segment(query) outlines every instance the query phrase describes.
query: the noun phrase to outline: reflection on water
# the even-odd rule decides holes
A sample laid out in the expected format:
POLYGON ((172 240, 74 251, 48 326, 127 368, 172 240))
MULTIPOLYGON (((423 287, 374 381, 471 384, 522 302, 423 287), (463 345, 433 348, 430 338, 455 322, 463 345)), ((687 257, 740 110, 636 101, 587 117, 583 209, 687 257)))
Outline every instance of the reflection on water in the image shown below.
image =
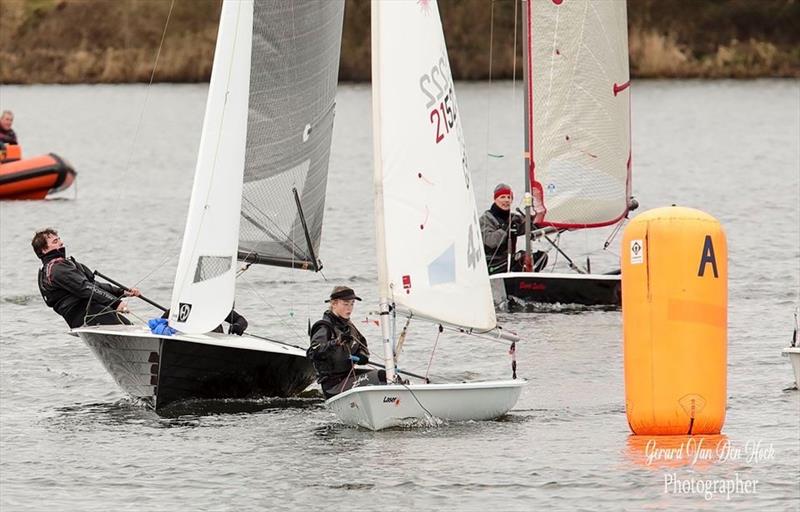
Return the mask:
POLYGON ((244 399, 194 399, 171 403, 166 407, 159 410, 159 415, 168 418, 179 417, 187 415, 201 416, 225 414, 231 414, 252 413, 271 410, 300 409, 320 408, 325 401, 321 398, 274 398, 244 399))
POLYGON ((500 310, 510 313, 520 312, 533 313, 576 314, 580 314, 589 312, 620 311, 619 306, 607 305, 594 305, 568 304, 563 304, 557 303, 553 304, 537 303, 527 302, 512 298, 508 298, 504 303, 500 305, 500 310))
POLYGON ((112 429, 131 426, 150 428, 194 427, 200 426, 199 420, 191 417, 171 418, 160 417, 143 403, 129 398, 124 398, 110 403, 96 403, 76 404, 71 406, 59 407, 54 410, 54 415, 47 418, 44 422, 51 428, 75 431, 96 429, 100 424, 112 429))
POLYGON ((728 436, 720 434, 714 435, 680 436, 646 436, 630 435, 627 439, 627 450, 626 454, 629 460, 638 466, 658 470, 665 468, 690 468, 701 469, 717 462, 725 462, 730 443, 728 436))

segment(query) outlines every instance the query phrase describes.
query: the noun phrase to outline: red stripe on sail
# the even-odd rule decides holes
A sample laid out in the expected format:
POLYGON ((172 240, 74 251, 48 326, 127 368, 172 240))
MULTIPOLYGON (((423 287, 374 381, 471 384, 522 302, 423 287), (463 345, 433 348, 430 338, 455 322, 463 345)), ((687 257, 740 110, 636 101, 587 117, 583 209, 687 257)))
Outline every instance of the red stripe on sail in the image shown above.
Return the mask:
POLYGON ((614 82, 613 89, 614 96, 616 96, 621 92, 628 88, 630 85, 630 80, 628 80, 628 81, 620 85, 614 82))
POLYGON ((541 194, 543 208, 544 204, 543 188, 535 179, 534 137, 534 120, 533 86, 533 82, 532 78, 533 74, 532 67, 533 49, 531 44, 532 40, 532 23, 531 2, 526 2, 526 18, 525 22, 528 28, 527 33, 528 62, 527 68, 528 74, 527 95, 529 118, 527 121, 529 126, 528 133, 528 179, 531 191, 538 190, 541 194))

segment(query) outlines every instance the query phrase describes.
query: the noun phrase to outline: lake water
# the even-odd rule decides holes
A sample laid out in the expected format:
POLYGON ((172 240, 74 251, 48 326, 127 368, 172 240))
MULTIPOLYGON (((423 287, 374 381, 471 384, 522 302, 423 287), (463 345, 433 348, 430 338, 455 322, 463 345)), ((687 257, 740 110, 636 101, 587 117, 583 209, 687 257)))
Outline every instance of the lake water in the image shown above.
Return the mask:
MULTIPOLYGON (((503 420, 375 432, 343 427, 318 401, 301 401, 289 408, 257 402, 251 412, 161 418, 127 399, 89 350, 41 300, 35 280, 38 263, 28 244, 37 227, 57 227, 71 255, 163 303, 168 303, 187 209, 206 96, 204 85, 112 86, 2 86, 0 108, 13 108, 25 155, 54 152, 70 160, 79 172, 78 187, 57 201, 0 203, 0 502, 1 510, 300 510, 319 504, 334 510, 519 510, 676 509, 797 510, 800 505, 800 393, 794 388, 790 364, 779 352, 789 341, 800 282, 800 213, 798 205, 800 162, 800 88, 797 81, 641 81, 633 83, 633 187, 642 211, 675 203, 701 209, 721 220, 729 245, 728 409, 722 437, 705 438, 705 448, 727 445, 742 451, 740 457, 701 456, 699 460, 647 461, 646 441, 630 435, 625 416, 620 312, 500 314, 501 323, 525 337, 518 349, 519 374, 530 381, 512 413, 503 420), (664 487, 667 479, 751 481, 750 490, 706 499, 702 492, 677 494, 664 487), (759 441, 762 449, 757 460, 747 456, 759 441)), ((303 343, 307 319, 319 317, 331 286, 346 282, 365 299, 355 310, 359 320, 376 307, 376 272, 371 192, 370 98, 368 85, 344 85, 339 92, 321 255, 324 275, 272 268, 253 268, 241 276, 236 308, 248 318, 251 332, 303 343)), ((493 185, 502 180, 522 190, 520 86, 460 83, 458 93, 479 207, 488 206, 493 185)), ((440 340, 430 373, 449 379, 507 378, 511 372, 505 345, 446 335, 440 340)), ((594 269, 611 268, 618 256, 619 236, 606 251, 598 250, 610 231, 571 234, 564 245, 575 255, 591 254, 594 269)), ((420 324, 408 341, 403 366, 425 372, 436 329, 420 324)), ((131 301, 135 318, 145 320, 159 313, 142 302, 131 301)), ((361 323, 375 347, 379 330, 361 323)), ((657 445, 690 448, 682 438, 657 445)))

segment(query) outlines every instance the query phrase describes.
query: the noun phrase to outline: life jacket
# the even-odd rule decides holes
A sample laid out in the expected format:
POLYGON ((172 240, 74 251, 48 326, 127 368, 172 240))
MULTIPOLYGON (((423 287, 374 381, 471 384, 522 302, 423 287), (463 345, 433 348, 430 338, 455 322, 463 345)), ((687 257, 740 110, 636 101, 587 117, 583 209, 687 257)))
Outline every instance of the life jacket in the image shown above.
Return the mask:
MULTIPOLYGON (((75 269, 85 274, 86 273, 82 266, 75 261, 73 257, 68 258, 60 256, 47 260, 39 270, 38 277, 38 282, 41 294, 46 304, 50 307, 56 309, 60 314, 59 308, 56 307, 66 298, 73 296, 73 293, 57 286, 53 285, 53 274, 55 265, 63 262, 69 264, 71 262, 75 269)), ((93 280, 93 276, 89 275, 86 277, 93 280)))
POLYGON ((309 337, 313 338, 319 329, 325 328, 328 333, 326 346, 320 346, 313 341, 307 352, 307 356, 312 362, 321 383, 327 380, 339 379, 347 376, 353 370, 353 363, 350 358, 351 355, 369 355, 366 340, 352 323, 348 320, 346 325, 348 332, 328 318, 329 312, 326 312, 322 319, 314 323, 309 330, 309 337), (331 344, 335 339, 342 343, 331 344))

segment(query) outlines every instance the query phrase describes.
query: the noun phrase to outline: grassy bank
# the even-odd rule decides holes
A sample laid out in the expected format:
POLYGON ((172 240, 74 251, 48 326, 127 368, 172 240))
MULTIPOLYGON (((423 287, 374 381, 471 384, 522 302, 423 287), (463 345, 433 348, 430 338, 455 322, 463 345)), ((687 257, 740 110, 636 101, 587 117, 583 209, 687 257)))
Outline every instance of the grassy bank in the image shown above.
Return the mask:
MULTIPOLYGON (((196 82, 209 80, 221 0, 142 0, 0 0, 0 83, 106 83, 150 81, 158 48, 164 35, 154 80, 168 82, 196 82), (172 5, 167 32, 162 32, 172 5)), ((634 77, 800 77, 800 1, 790 0, 628 0, 631 70, 634 77)), ((459 79, 487 79, 491 71, 492 78, 510 78, 519 72, 518 45, 514 48, 515 0, 439 0, 453 72, 459 79)), ((340 72, 342 80, 359 81, 369 80, 369 0, 347 0, 340 72)))

